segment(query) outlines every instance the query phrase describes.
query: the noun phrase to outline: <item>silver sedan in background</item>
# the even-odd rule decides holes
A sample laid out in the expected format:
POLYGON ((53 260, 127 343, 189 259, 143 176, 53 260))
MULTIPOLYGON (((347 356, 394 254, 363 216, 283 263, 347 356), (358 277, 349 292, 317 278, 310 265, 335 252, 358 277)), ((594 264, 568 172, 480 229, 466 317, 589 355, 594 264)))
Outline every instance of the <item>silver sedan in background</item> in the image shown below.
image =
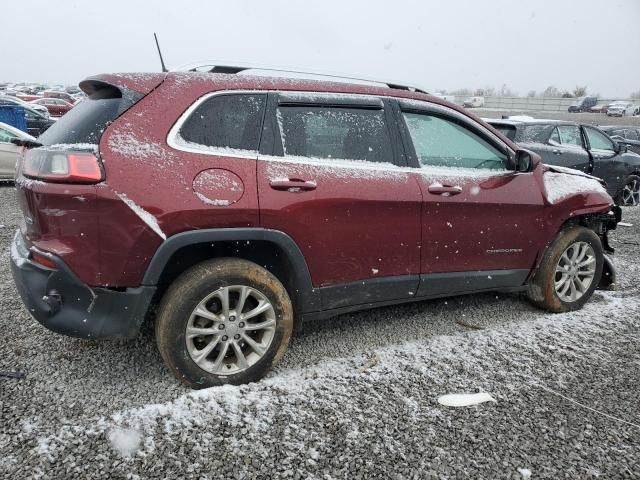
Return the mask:
POLYGON ((35 141, 36 139, 30 135, 14 127, 1 122, 0 123, 0 181, 13 180, 15 176, 16 162, 21 148, 10 141, 15 138, 26 140, 35 141))

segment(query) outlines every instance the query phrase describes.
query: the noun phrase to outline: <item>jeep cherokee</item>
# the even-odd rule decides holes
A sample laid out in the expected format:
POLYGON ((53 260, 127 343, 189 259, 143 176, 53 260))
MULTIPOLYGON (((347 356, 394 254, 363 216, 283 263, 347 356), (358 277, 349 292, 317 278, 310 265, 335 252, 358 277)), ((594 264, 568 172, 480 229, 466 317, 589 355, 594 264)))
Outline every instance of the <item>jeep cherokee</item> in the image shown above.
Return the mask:
POLYGON ((581 308, 598 285, 612 283, 614 272, 607 258, 607 231, 616 227, 621 214, 597 178, 540 164, 538 155, 522 150, 477 117, 443 100, 405 88, 226 74, 172 72, 165 74, 116 74, 91 77, 80 84, 87 97, 34 142, 24 143, 16 178, 17 193, 24 220, 11 245, 13 277, 25 305, 38 322, 55 332, 85 338, 134 336, 147 316, 154 317, 157 343, 164 360, 179 379, 194 388, 259 380, 283 356, 293 333, 304 319, 321 319, 346 312, 425 299, 487 291, 524 291, 536 305, 556 313, 581 308))

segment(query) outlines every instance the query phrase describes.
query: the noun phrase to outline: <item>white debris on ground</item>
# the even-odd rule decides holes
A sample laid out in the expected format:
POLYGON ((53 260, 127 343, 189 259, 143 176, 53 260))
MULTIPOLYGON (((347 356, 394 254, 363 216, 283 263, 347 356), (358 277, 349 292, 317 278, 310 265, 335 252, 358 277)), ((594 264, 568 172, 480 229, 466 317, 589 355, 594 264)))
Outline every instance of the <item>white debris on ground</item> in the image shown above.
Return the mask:
POLYGON ((518 471, 521 475, 524 480, 530 479, 532 474, 531 470, 530 470, 526 468, 518 468, 518 471))
POLYGON ((138 205, 125 194, 116 192, 116 195, 142 220, 157 234, 164 240, 167 238, 165 233, 161 229, 157 221, 156 217, 151 214, 138 205))
POLYGON ((109 432, 107 436, 113 448, 124 457, 131 457, 139 450, 142 440, 141 434, 137 430, 129 429, 115 428, 109 432))
POLYGON ((478 405, 485 402, 497 402, 489 393, 482 392, 473 394, 468 393, 456 394, 449 394, 443 395, 438 398, 438 403, 445 406, 456 407, 464 407, 478 405))

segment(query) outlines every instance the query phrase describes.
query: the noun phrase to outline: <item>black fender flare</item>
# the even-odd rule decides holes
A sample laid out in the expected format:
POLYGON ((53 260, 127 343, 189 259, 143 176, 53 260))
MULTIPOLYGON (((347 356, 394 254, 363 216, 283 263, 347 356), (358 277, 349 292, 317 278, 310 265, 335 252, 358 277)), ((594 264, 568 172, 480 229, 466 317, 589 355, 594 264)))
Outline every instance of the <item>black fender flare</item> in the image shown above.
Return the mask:
POLYGON ((152 286, 157 285, 164 269, 172 255, 182 248, 192 245, 206 243, 237 241, 263 241, 274 244, 282 250, 294 268, 293 275, 295 279, 298 300, 303 313, 307 313, 321 310, 320 291, 313 287, 309 270, 305 259, 300 249, 292 238, 282 231, 260 228, 222 228, 220 229, 206 229, 182 232, 166 239, 156 251, 143 277, 142 284, 152 286))

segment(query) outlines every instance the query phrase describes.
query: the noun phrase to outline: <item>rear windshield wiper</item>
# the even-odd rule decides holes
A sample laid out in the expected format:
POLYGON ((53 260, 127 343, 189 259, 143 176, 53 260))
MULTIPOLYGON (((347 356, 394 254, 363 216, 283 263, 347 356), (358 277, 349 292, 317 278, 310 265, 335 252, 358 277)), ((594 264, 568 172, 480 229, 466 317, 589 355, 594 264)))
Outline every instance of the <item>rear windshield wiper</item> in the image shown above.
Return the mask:
POLYGON ((12 138, 10 142, 15 145, 28 148, 35 148, 43 146, 43 144, 39 143, 39 142, 26 139, 12 138))

